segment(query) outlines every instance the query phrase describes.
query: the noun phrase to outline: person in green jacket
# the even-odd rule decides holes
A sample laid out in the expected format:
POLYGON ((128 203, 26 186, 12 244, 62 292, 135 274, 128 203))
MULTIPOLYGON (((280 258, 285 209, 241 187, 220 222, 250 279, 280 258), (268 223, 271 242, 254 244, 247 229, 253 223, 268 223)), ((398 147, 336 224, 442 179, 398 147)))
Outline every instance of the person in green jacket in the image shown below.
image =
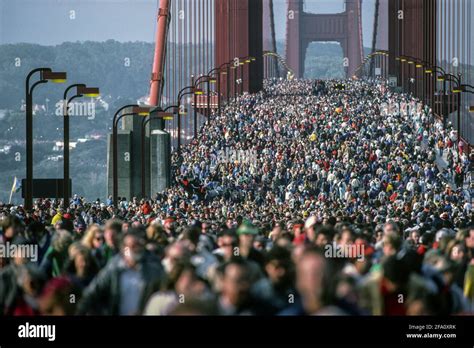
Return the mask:
POLYGON ((53 237, 51 245, 48 249, 41 263, 40 267, 44 271, 48 278, 56 277, 62 274, 64 266, 67 262, 68 258, 68 247, 72 244, 73 240, 71 233, 65 230, 56 231, 53 237))

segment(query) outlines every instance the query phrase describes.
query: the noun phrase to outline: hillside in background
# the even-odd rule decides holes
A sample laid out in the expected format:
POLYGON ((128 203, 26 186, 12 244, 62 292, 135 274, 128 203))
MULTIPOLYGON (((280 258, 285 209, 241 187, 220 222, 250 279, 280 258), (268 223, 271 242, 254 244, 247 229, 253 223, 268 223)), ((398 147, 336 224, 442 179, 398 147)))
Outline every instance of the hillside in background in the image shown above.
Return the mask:
MULTIPOLYGON (((64 43, 56 46, 45 46, 30 44, 16 44, 0 45, 0 200, 4 201, 8 199, 14 176, 22 179, 25 174, 24 149, 25 123, 24 112, 21 108, 24 97, 24 78, 31 69, 42 66, 68 71, 68 83, 84 82, 91 86, 98 86, 101 90, 102 104, 96 108, 95 118, 77 117, 71 119, 71 141, 75 142, 80 138, 88 141, 78 143, 76 148, 71 150, 71 171, 73 183, 73 191, 90 199, 104 198, 106 194, 106 137, 110 130, 112 114, 117 108, 147 95, 154 47, 152 43, 136 42, 122 43, 110 40, 105 42, 64 43), (14 161, 19 153, 21 161, 14 161)), ((39 86, 35 92, 34 103, 41 105, 35 117, 34 176, 40 178, 62 177, 62 166, 61 151, 53 151, 54 143, 62 139, 62 119, 55 115, 57 102, 61 99, 64 85, 47 84, 49 86, 39 86)), ((306 76, 310 78, 343 78, 342 51, 337 44, 315 43, 309 47, 306 63, 306 76), (341 65, 333 64, 340 59, 341 65)), ((278 41, 278 51, 284 55, 283 43, 278 41)), ((18 193, 14 196, 17 202, 22 201, 18 193)))

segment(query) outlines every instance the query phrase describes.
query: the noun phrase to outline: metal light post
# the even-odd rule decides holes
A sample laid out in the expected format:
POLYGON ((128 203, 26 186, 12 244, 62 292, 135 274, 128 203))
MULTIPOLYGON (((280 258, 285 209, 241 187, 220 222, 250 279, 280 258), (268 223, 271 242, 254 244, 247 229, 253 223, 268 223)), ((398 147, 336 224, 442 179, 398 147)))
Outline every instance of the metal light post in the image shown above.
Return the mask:
MULTIPOLYGON (((194 99, 193 118, 193 137, 196 138, 197 136, 197 107, 196 109, 197 103, 197 95, 195 91, 194 95, 194 99)), ((194 74, 191 78, 192 86, 195 86, 194 74)))
POLYGON ((207 75, 212 76, 213 74, 217 74, 216 83, 217 81, 217 104, 218 114, 220 117, 221 111, 221 75, 225 75, 228 73, 221 70, 223 69, 223 68, 229 65, 229 63, 224 63, 220 65, 220 66, 209 71, 207 75))
POLYGON ((49 81, 56 83, 64 83, 67 78, 67 74, 64 72, 54 72, 49 68, 37 68, 30 71, 26 78, 25 85, 26 115, 26 177, 25 198, 24 203, 25 209, 30 210, 33 206, 33 92, 36 86, 46 83, 49 81), (33 75, 39 72, 41 78, 30 87, 30 81, 33 75))
POLYGON ((83 84, 73 84, 66 88, 64 92, 63 99, 63 130, 64 128, 63 142, 63 205, 66 209, 69 205, 70 194, 69 189, 69 180, 70 158, 70 152, 69 145, 70 141, 69 112, 69 104, 75 99, 80 98, 84 96, 89 97, 98 97, 100 92, 98 88, 90 88, 83 84), (68 99, 68 92, 74 88, 76 88, 76 94, 68 99))
POLYGON ((443 82, 443 93, 442 104, 443 124, 443 129, 446 129, 446 125, 448 116, 447 99, 447 89, 445 75, 446 73, 444 69, 438 66, 429 64, 430 63, 422 62, 423 63, 424 63, 427 67, 424 72, 431 75, 431 74, 435 73, 435 75, 436 81, 443 82), (440 76, 436 75, 440 73, 440 76))
POLYGON ((239 95, 242 96, 244 92, 243 80, 244 76, 244 72, 245 60, 239 62, 240 68, 240 74, 239 95))
POLYGON ((182 89, 178 94, 177 106, 178 112, 178 144, 177 148, 178 154, 180 153, 181 149, 181 116, 187 115, 187 110, 183 109, 182 110, 181 98, 187 95, 194 94, 194 86, 187 86, 182 89), (191 89, 191 92, 184 93, 187 89, 191 89))
MULTIPOLYGON (((194 138, 197 138, 197 112, 198 100, 198 96, 204 94, 202 90, 203 89, 198 88, 198 87, 202 82, 206 82, 202 79, 206 79, 208 91, 208 95, 209 93, 210 88, 210 84, 209 80, 212 78, 208 75, 202 75, 194 81, 194 79, 193 78, 194 94, 194 138)), ((209 95, 208 97, 208 101, 207 105, 208 107, 210 106, 209 101, 209 95)))
MULTIPOLYGON (((426 84, 425 80, 425 76, 422 69, 422 73, 421 71, 422 84, 422 99, 424 104, 427 104, 425 89, 425 84, 426 84)), ((419 61, 415 61, 415 70, 417 73, 418 70, 416 69, 421 69, 423 68, 423 63, 419 61)), ((417 78, 418 77, 418 73, 415 74, 417 74, 417 78)))

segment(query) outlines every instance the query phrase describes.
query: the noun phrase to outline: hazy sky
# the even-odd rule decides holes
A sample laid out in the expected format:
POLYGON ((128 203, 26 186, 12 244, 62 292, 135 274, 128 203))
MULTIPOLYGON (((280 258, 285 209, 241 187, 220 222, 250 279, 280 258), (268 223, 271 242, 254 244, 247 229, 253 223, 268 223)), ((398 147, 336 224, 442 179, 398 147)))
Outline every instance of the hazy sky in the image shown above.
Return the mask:
MULTIPOLYGON (((121 41, 140 41, 153 42, 156 25, 156 14, 159 0, 0 0, 0 43, 16 43, 20 42, 37 43, 47 45, 59 44, 65 41, 104 41, 110 39, 121 41)), ((306 0, 305 11, 319 13, 331 13, 343 11, 344 0, 306 0)), ((374 6, 375 0, 363 0, 363 17, 364 45, 369 46, 371 42, 374 6)), ((284 39, 286 27, 285 22, 286 0, 274 0, 277 39, 284 39)))

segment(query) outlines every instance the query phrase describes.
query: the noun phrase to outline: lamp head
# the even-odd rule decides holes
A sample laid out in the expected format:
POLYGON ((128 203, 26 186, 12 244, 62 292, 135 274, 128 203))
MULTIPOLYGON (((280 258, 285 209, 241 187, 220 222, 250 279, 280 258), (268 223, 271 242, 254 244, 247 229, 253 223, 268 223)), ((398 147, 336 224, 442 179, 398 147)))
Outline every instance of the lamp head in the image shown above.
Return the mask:
POLYGON ((173 120, 173 115, 174 117, 173 113, 165 112, 158 112, 158 117, 163 119, 166 120, 173 120))
POLYGON ((54 83, 65 83, 67 80, 67 73, 65 72, 55 72, 46 70, 41 72, 41 79, 44 80, 50 81, 54 83))
POLYGON ((149 116, 151 111, 151 107, 133 107, 132 109, 132 113, 141 116, 149 116))
POLYGON ((77 90, 78 94, 80 94, 86 97, 96 98, 100 96, 100 92, 99 88, 82 86, 78 86, 77 90))

